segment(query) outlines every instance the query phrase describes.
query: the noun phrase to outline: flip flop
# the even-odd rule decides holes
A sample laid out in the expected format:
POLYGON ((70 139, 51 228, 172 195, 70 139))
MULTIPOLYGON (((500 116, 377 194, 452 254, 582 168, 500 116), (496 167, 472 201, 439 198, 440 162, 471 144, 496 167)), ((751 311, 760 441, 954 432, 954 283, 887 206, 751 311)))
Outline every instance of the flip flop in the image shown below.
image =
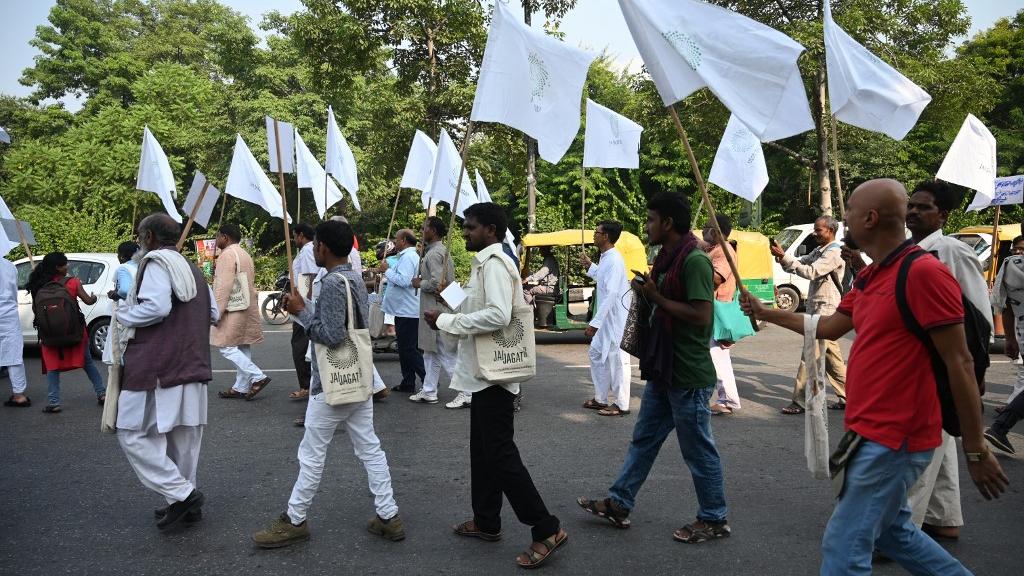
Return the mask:
POLYGON ((781 414, 794 415, 803 414, 806 410, 798 405, 794 403, 786 407, 781 410, 781 414))
POLYGON ((289 398, 295 400, 303 400, 308 398, 309 394, 309 389, 301 389, 292 392, 289 394, 289 398))

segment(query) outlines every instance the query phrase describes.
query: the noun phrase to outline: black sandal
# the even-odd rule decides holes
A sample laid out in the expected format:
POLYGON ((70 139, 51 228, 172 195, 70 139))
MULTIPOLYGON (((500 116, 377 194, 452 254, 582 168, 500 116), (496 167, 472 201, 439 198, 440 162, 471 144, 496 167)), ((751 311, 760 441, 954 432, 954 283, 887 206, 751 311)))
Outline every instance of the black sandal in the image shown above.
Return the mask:
POLYGON ((621 529, 626 529, 630 527, 631 523, 628 517, 628 511, 623 510, 612 502, 610 498, 606 498, 603 500, 591 500, 580 496, 577 500, 577 504, 586 511, 592 514, 607 520, 614 526, 621 529))
POLYGON ((695 524, 688 524, 673 533, 673 538, 679 542, 696 544, 715 539, 726 538, 731 535, 731 529, 725 521, 718 523, 714 523, 698 520, 701 526, 695 524))
POLYGON ((582 406, 586 409, 599 410, 605 409, 609 405, 598 402, 595 398, 588 399, 582 406))
POLYGON ((470 520, 457 525, 453 527, 454 534, 461 536, 478 538, 488 542, 495 542, 501 539, 501 532, 495 533, 488 533, 481 530, 476 526, 474 521, 470 520))
POLYGON ((60 405, 47 405, 42 411, 42 412, 47 413, 58 413, 62 410, 60 405))
POLYGON ((790 405, 782 409, 781 412, 783 414, 792 415, 796 415, 805 413, 805 409, 801 407, 795 403, 791 403, 790 405))

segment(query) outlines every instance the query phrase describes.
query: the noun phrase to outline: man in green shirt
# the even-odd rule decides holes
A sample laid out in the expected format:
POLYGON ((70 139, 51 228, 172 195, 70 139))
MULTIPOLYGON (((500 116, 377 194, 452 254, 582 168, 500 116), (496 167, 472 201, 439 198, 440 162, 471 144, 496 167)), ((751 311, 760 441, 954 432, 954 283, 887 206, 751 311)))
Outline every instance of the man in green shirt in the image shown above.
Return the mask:
POLYGON ((639 271, 633 282, 637 297, 648 302, 655 313, 642 331, 641 375, 647 382, 629 450, 619 476, 603 500, 580 498, 576 502, 588 512, 606 519, 618 528, 628 528, 637 493, 645 480, 667 435, 675 428, 681 452, 693 478, 698 504, 697 520, 675 531, 673 537, 679 542, 696 543, 730 536, 721 462, 710 428, 710 400, 715 388, 716 374, 709 350, 713 329, 712 305, 714 290, 711 261, 690 230, 691 207, 687 198, 679 193, 662 193, 649 200, 646 229, 650 244, 662 246, 650 276, 639 271))

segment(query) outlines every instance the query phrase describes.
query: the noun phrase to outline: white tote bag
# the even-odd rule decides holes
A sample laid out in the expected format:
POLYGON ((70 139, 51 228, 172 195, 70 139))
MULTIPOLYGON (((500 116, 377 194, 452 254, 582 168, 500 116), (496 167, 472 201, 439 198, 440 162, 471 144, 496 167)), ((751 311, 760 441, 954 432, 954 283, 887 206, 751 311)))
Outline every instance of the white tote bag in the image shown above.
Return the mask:
POLYGON ((235 275, 234 280, 226 308, 226 312, 234 312, 247 310, 250 305, 250 296, 249 283, 247 275, 240 271, 239 263, 236 258, 235 267, 235 275))
POLYGON ((334 406, 363 402, 371 397, 373 383, 373 366, 372 347, 369 332, 366 328, 356 328, 352 294, 348 279, 337 273, 333 273, 345 283, 347 298, 347 338, 334 347, 313 343, 325 403, 334 406))
POLYGON ((808 469, 816 479, 829 479, 829 457, 828 422, 826 409, 826 380, 824 343, 816 339, 816 330, 820 315, 804 315, 804 339, 803 358, 808 374, 808 380, 805 390, 805 453, 808 469))
MULTIPOLYGON (((532 379, 536 374, 535 338, 533 322, 533 307, 525 303, 522 288, 513 280, 513 298, 511 320, 508 326, 492 332, 475 336, 478 370, 476 377, 495 384, 522 382, 532 379)), ((519 278, 509 260, 503 256, 493 256, 507 267, 512 278, 519 278)), ((480 286, 483 287, 482 266, 478 269, 480 274, 480 286)))

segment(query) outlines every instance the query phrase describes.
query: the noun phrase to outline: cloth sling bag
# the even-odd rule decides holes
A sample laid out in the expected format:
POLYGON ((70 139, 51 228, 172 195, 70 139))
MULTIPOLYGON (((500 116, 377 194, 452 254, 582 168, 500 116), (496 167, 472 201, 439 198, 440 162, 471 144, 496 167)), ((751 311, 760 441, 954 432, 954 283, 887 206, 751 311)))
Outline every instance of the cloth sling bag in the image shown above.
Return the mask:
POLYGON ((739 303, 739 290, 735 290, 733 299, 727 302, 713 300, 713 317, 714 321, 713 332, 713 338, 720 342, 736 342, 755 333, 749 317, 744 314, 739 303))
POLYGON ((369 399, 372 394, 373 378, 373 367, 372 346, 369 330, 365 328, 356 328, 352 294, 348 279, 343 274, 331 273, 344 281, 347 297, 347 338, 334 347, 313 343, 321 385, 323 389, 325 403, 334 406, 363 402, 369 399))
MULTIPOLYGON (((523 292, 515 280, 517 276, 511 266, 511 262, 502 255, 491 255, 505 266, 513 280, 513 298, 510 324, 492 332, 476 335, 475 339, 477 360, 477 372, 475 376, 493 384, 504 384, 531 380, 536 374, 535 338, 533 322, 533 307, 525 303, 523 292)), ((483 263, 478 269, 481 291, 484 287, 483 263)))
POLYGON ((226 312, 235 312, 247 310, 250 305, 250 294, 248 278, 244 272, 240 271, 240 267, 238 258, 236 258, 235 265, 235 275, 234 280, 226 308, 226 312))
POLYGON ((808 469, 815 478, 824 479, 829 478, 829 456, 828 423, 826 411, 826 387, 825 356, 823 343, 816 339, 816 331, 820 315, 804 315, 804 335, 803 358, 808 374, 808 380, 805 390, 805 455, 808 469))

